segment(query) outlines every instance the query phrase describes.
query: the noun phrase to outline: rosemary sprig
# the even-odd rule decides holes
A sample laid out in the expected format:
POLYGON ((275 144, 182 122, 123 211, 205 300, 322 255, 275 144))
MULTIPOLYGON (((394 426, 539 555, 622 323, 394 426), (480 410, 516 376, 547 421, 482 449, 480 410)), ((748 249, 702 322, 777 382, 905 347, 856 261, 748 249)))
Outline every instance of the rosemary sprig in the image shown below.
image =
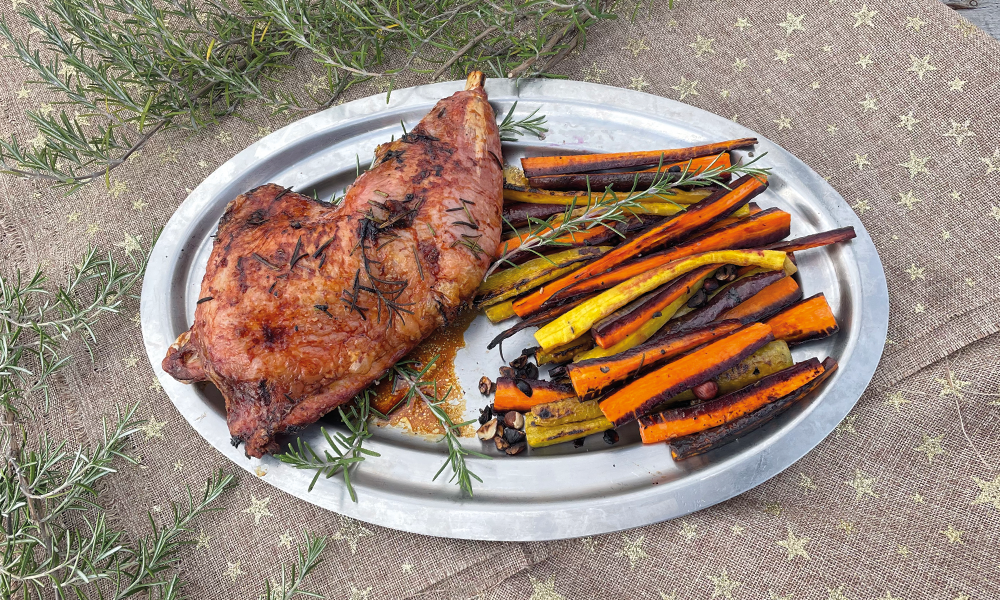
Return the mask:
POLYGON ((446 468, 450 468, 452 475, 449 481, 453 481, 469 496, 473 496, 472 478, 481 483, 482 479, 469 469, 466 461, 467 457, 490 458, 486 455, 466 448, 462 445, 460 437, 461 428, 473 424, 475 420, 455 423, 443 406, 454 389, 450 387, 441 395, 436 381, 427 381, 423 378, 433 367, 440 356, 435 356, 422 366, 404 360, 393 367, 394 372, 407 388, 399 404, 411 402, 414 398, 421 398, 444 429, 440 441, 446 442, 448 457, 435 476, 435 481, 446 468))
POLYGON ((305 590, 303 586, 307 577, 322 561, 320 557, 327 545, 327 538, 305 532, 305 543, 298 546, 296 564, 287 569, 282 565, 279 582, 268 580, 265 584, 265 588, 262 600, 289 600, 299 596, 317 598, 324 598, 321 594, 305 590))
POLYGON ((717 186, 729 189, 728 183, 721 176, 726 175, 743 176, 750 175, 764 177, 770 173, 770 168, 753 166, 768 153, 764 152, 755 156, 747 164, 739 160, 727 167, 716 166, 715 160, 706 168, 699 172, 691 170, 692 161, 688 161, 683 168, 675 171, 664 170, 662 156, 654 181, 644 190, 631 192, 628 196, 630 200, 636 201, 652 197, 661 197, 668 200, 674 189, 685 187, 694 187, 717 186))
POLYGON ((547 119, 544 115, 537 115, 539 109, 536 108, 531 114, 524 118, 515 121, 513 115, 518 103, 515 101, 500 124, 499 129, 501 141, 505 141, 512 142, 517 140, 519 135, 523 135, 532 134, 541 139, 548 130, 544 125, 547 119))

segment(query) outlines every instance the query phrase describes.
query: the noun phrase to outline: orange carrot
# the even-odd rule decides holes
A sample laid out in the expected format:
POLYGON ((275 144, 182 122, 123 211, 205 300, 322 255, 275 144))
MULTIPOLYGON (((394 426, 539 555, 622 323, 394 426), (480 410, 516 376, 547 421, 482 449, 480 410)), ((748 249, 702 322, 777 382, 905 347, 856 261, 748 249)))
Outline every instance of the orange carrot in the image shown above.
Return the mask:
POLYGON ((604 256, 557 280, 548 284, 544 288, 526 296, 514 303, 514 312, 523 317, 533 313, 556 292, 576 282, 602 274, 628 260, 659 246, 675 242, 698 230, 705 228, 743 205, 768 187, 766 177, 747 175, 736 181, 731 191, 721 191, 692 206, 682 213, 648 229, 640 235, 616 248, 604 256))
POLYGON ((788 344, 796 344, 829 336, 838 331, 839 326, 824 294, 819 293, 788 308, 773 317, 766 322, 773 330, 776 338, 785 340, 788 344))
MULTIPOLYGON (((743 302, 720 315, 718 320, 737 319, 744 323, 754 322, 763 320, 775 314, 782 309, 796 302, 802 298, 802 290, 794 278, 786 276, 769 285, 743 302)), ((775 333, 777 338, 783 339, 775 333)))
POLYGON ((783 242, 775 243, 765 247, 768 249, 773 249, 785 251, 790 253, 833 244, 850 240, 856 237, 856 233, 853 226, 823 232, 783 242))
POLYGON ((667 172, 673 167, 679 174, 685 170, 691 175, 699 174, 709 169, 728 169, 731 165, 729 153, 722 153, 647 169, 639 171, 589 174, 569 174, 529 177, 529 186, 538 189, 568 191, 586 189, 603 191, 610 187, 615 191, 626 192, 634 190, 640 191, 648 188, 657 182, 668 180, 673 174, 667 172))
POLYGON ((561 156, 529 157, 521 159, 522 169, 527 177, 531 177, 567 173, 577 173, 610 169, 618 169, 642 166, 654 166, 659 164, 686 160, 752 146, 757 143, 757 138, 744 138, 737 140, 733 140, 687 148, 649 151, 561 156))
POLYGON ((672 409, 639 419, 640 434, 644 444, 668 441, 725 424, 754 411, 802 387, 823 373, 824 368, 818 359, 813 358, 763 378, 751 386, 694 406, 672 409))
MULTIPOLYGON (((701 232, 702 235, 721 229, 738 222, 745 220, 754 215, 755 215, 764 211, 756 202, 749 202, 747 205, 747 214, 739 216, 730 216, 720 220, 715 223, 701 232)), ((768 209, 776 211, 779 209, 768 209)))
POLYGON ((769 326, 757 323, 743 328, 708 344, 667 364, 627 385, 601 402, 600 406, 606 417, 618 426, 644 415, 657 404, 672 397, 681 392, 701 384, 734 366, 761 347, 774 339, 769 326))
POLYGON ((575 393, 572 387, 541 380, 518 380, 502 377, 497 380, 493 407, 495 411, 502 412, 514 410, 524 412, 537 405, 573 397, 575 393), (531 392, 529 396, 520 387, 531 392))

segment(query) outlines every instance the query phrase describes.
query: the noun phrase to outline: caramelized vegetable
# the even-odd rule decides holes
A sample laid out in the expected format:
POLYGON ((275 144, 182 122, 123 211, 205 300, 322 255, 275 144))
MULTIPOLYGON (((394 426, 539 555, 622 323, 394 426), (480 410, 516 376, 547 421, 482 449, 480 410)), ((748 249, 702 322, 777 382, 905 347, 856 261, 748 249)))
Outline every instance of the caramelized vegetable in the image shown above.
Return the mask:
POLYGON ((581 337, 566 344, 547 350, 542 349, 537 352, 536 357, 536 361, 539 366, 550 363, 557 364, 562 364, 571 361, 577 356, 590 350, 594 345, 592 338, 588 337, 581 337))
POLYGON ((781 250, 789 253, 838 243, 853 239, 857 236, 854 228, 849 226, 844 228, 836 229, 770 245, 766 248, 781 250))
POLYGON ((811 381, 793 392, 761 408, 722 425, 696 433, 674 439, 670 443, 671 455, 675 461, 683 460, 715 449, 742 438, 770 421, 798 402, 810 396, 834 373, 838 366, 834 359, 828 358, 821 363, 824 369, 822 373, 811 381))
POLYGON ((579 190, 583 189, 606 190, 609 186, 613 191, 626 192, 648 189, 653 184, 674 176, 669 170, 674 169, 678 176, 686 169, 691 176, 709 169, 728 169, 731 165, 729 153, 714 155, 696 158, 689 161, 678 162, 640 171, 607 173, 546 175, 529 177, 529 185, 534 188, 549 190, 579 190))
POLYGON ((613 429, 614 425, 602 415, 594 419, 546 427, 542 426, 526 425, 525 430, 528 445, 534 448, 538 448, 575 440, 596 433, 613 429))
POLYGON ((496 382, 496 389, 494 399, 494 411, 503 412, 514 410, 524 412, 537 405, 572 397, 576 394, 571 387, 541 380, 514 379, 506 377, 499 377, 496 382))
POLYGON ((744 302, 777 281, 786 277, 783 270, 765 272, 734 281, 718 289, 707 303, 685 315, 677 318, 670 325, 670 331, 680 331, 688 329, 701 327, 720 318, 723 314, 744 302))
POLYGON ((753 385, 743 389, 691 407, 671 409, 638 419, 643 443, 647 444, 668 441, 725 424, 762 407, 802 387, 823 373, 824 368, 818 359, 813 358, 764 378, 753 385))
POLYGON ((691 207, 677 216, 652 227, 598 259, 547 286, 544 291, 529 294, 515 303, 514 310, 521 316, 530 315, 556 292, 576 282, 604 273, 625 261, 660 246, 676 242, 692 233, 704 228, 744 205, 749 199, 763 191, 767 187, 766 179, 746 175, 735 182, 731 191, 721 191, 691 207))
POLYGON ((757 138, 745 138, 686 148, 633 152, 541 157, 527 157, 521 159, 522 169, 527 177, 531 177, 567 173, 578 173, 611 169, 618 169, 642 166, 655 166, 672 162, 683 161, 752 146, 757 143, 757 138))
POLYGON ((754 295, 740 304, 728 310, 718 317, 722 319, 737 319, 744 323, 754 322, 763 320, 775 314, 784 308, 796 302, 802 298, 802 291, 797 282, 791 277, 784 277, 764 288, 754 295))
POLYGON ((544 220, 556 215, 561 214, 565 212, 565 206, 554 204, 538 204, 519 202, 507 202, 503 205, 502 220, 505 232, 528 225, 531 219, 537 219, 544 220))
MULTIPOLYGON (((524 187, 505 186, 503 192, 504 201, 510 202, 551 205, 560 205, 560 212, 567 205, 585 206, 588 201, 587 191, 569 192, 536 189, 524 187)), ((692 190, 673 190, 668 194, 645 195, 637 202, 671 202, 679 204, 694 204, 708 197, 719 188, 705 187, 692 190)), ((593 191, 589 196, 590 202, 596 202, 604 197, 604 192, 593 191)), ((616 197, 623 200, 630 198, 630 194, 621 194, 616 197)))
POLYGON ((595 419, 604 416, 600 409, 596 400, 581 401, 576 397, 534 406, 527 416, 526 422, 530 425, 545 427, 595 419))
POLYGON ((491 323, 495 324, 516 316, 512 308, 513 300, 509 300, 486 308, 485 313, 491 323))
POLYGON ((476 302, 481 305, 488 306, 507 300, 531 290, 576 268, 580 263, 589 261, 599 257, 611 249, 611 246, 596 246, 571 249, 544 257, 540 257, 514 267, 496 272, 481 283, 477 293, 476 302))
MULTIPOLYGON (((767 376, 790 367, 794 364, 788 344, 784 340, 776 339, 762 347, 737 365, 724 372, 714 379, 719 389, 719 394, 727 394, 746 387, 767 376)), ((736 321, 723 321, 723 323, 736 323, 736 321)))
POLYGON ((607 289, 651 269, 686 256, 708 251, 757 247, 785 237, 789 234, 791 217, 789 213, 773 208, 748 217, 737 219, 726 227, 700 235, 672 248, 621 264, 608 272, 570 285, 551 295, 551 301, 572 297, 597 290, 607 289))
POLYGON ((775 337, 785 340, 788 344, 797 344, 831 335, 839 330, 838 323, 823 293, 819 293, 787 308, 767 321, 774 331, 775 337))
POLYGON ((702 253, 669 263, 626 281, 579 305, 535 332, 535 338, 543 348, 551 348, 568 342, 583 335, 597 322, 636 298, 684 274, 704 266, 715 264, 756 265, 778 270, 784 264, 785 254, 780 252, 759 250, 727 250, 702 253))
MULTIPOLYGON (((496 336, 487 346, 487 350, 494 348, 504 340, 524 329, 541 325, 566 312, 587 299, 587 297, 583 297, 572 301, 566 304, 547 309, 519 322, 496 336)), ((515 316, 511 307, 510 309, 510 316, 515 316)), ((489 309, 487 309, 487 316, 489 316, 489 309)), ((491 322, 496 322, 491 317, 491 322)))
POLYGON ((579 361, 567 366, 567 371, 577 395, 582 398, 594 397, 612 385, 638 374, 641 369, 651 367, 734 331, 742 325, 736 321, 725 321, 711 324, 706 327, 680 333, 658 334, 647 342, 632 349, 612 356, 579 361))
POLYGON ((763 324, 753 324, 736 331, 703 346, 671 362, 625 386, 600 403, 601 411, 618 427, 641 416, 658 404, 713 378, 737 364, 773 339, 770 327, 763 324))

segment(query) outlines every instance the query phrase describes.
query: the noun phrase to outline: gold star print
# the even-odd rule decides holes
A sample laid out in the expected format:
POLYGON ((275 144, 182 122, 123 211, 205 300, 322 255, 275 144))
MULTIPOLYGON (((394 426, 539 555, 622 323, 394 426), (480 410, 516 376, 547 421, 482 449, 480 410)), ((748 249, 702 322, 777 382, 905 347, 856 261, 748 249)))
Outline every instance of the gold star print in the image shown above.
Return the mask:
POLYGON ((773 121, 778 125, 778 131, 785 129, 792 129, 792 124, 791 119, 787 117, 782 113, 779 118, 773 121))
POLYGON ((965 137, 974 137, 976 134, 969 129, 970 120, 967 120, 963 123, 959 123, 951 119, 951 129, 941 135, 944 137, 951 137, 955 139, 956 145, 960 147, 965 137))
POLYGON ((172 148, 172 146, 168 145, 164 152, 159 155, 160 161, 163 164, 174 163, 178 163, 179 151, 172 148))
POLYGON ((660 600, 677 600, 677 593, 676 589, 669 595, 664 592, 657 590, 660 597, 660 600))
POLYGON ((221 143, 228 143, 232 141, 232 137, 228 131, 224 130, 220 130, 218 134, 214 137, 221 143))
POLYGON ((736 59, 733 64, 734 69, 738 72, 742 72, 746 68, 747 64, 747 59, 736 59))
POLYGON ((351 590, 349 600, 368 600, 369 595, 373 589, 371 585, 364 589, 359 589, 351 585, 351 590))
POLYGON ((959 594, 959 595, 954 598, 954 600, 972 600, 972 598, 966 594, 962 593, 959 594))
POLYGON ((642 548, 644 541, 644 536, 641 535, 633 541, 623 535, 623 549, 619 551, 615 554, 620 557, 627 557, 629 560, 630 568, 634 569, 637 564, 640 560, 649 557, 642 548))
POLYGON ((141 199, 137 199, 132 202, 132 209, 138 212, 141 212, 143 208, 149 205, 141 199))
POLYGON ((933 463, 934 457, 946 453, 941 444, 943 436, 939 435, 934 437, 923 434, 923 441, 921 445, 913 449, 915 452, 922 452, 926 454, 929 463, 933 463))
POLYGON ((339 516, 340 528, 338 532, 331 537, 335 540, 343 540, 347 542, 351 549, 351 553, 355 554, 357 550, 359 540, 364 537, 368 537, 374 535, 371 531, 361 525, 359 521, 345 517, 339 516))
POLYGON ((228 575, 234 583, 239 576, 245 574, 242 570, 240 560, 235 562, 227 562, 227 569, 224 575, 228 575))
POLYGON ((545 581, 536 580, 533 576, 529 575, 529 580, 533 590, 529 600, 565 600, 564 596, 555 591, 554 582, 556 578, 552 577, 545 581))
POLYGON ((763 511, 768 514, 775 517, 780 516, 782 509, 780 503, 774 502, 769 502, 764 505, 763 511))
POLYGON ((909 210, 913 210, 914 205, 917 203, 922 202, 922 199, 916 198, 911 190, 905 193, 899 193, 900 199, 897 203, 897 205, 904 206, 909 210))
POLYGON ((727 89, 722 89, 724 90, 720 90, 720 97, 721 97, 727 100, 730 95, 731 91, 727 89))
MULTIPOLYGON (((162 386, 159 381, 155 376, 153 382, 149 387, 150 390, 158 392, 163 390, 162 386)), ((139 321, 140 315, 138 312, 136 316, 137 317, 133 318, 133 322, 139 321)), ((140 323, 136 323, 137 325, 140 323)))
POLYGON ((921 20, 919 16, 909 17, 909 15, 906 19, 906 23, 905 28, 909 29, 913 29, 915 31, 919 31, 922 26, 928 24, 921 20))
POLYGON ((911 266, 905 270, 911 277, 911 281, 915 281, 917 279, 925 279, 925 267, 920 267, 915 264, 911 263, 911 266))
POLYGON ((877 100, 869 93, 866 93, 864 100, 859 101, 859 103, 862 107, 864 112, 872 111, 873 112, 878 110, 879 108, 877 100))
POLYGON ((305 88, 313 95, 317 94, 320 90, 327 87, 327 80, 325 76, 319 75, 313 75, 308 83, 305 84, 305 88))
POLYGON ((75 121, 81 126, 84 127, 89 125, 89 118, 85 115, 78 114, 74 116, 75 121))
POLYGON ((912 553, 911 552, 907 546, 903 545, 897 545, 897 554, 901 555, 902 556, 908 556, 912 553))
POLYGON ((734 26, 736 28, 743 32, 746 27, 750 27, 752 26, 746 18, 742 17, 738 17, 734 26))
POLYGON ((711 47, 714 42, 714 38, 706 38, 699 34, 698 34, 695 42, 688 45, 694 49, 697 57, 701 57, 707 53, 715 54, 715 50, 711 47))
POLYGON ((605 69, 600 69, 594 61, 591 66, 584 71, 584 82, 593 82, 600 83, 601 81, 601 77, 608 71, 605 69))
POLYGON ((859 216, 863 216, 870 208, 870 203, 866 200, 860 200, 854 204, 852 208, 856 210, 859 216))
POLYGON ((205 533, 203 529, 199 529, 199 534, 196 539, 196 550, 204 548, 206 549, 209 548, 209 544, 211 537, 205 533))
POLYGON ((855 527, 853 523, 842 520, 838 526, 838 528, 844 531, 848 535, 852 534, 855 530, 855 527))
POLYGON ((963 92, 966 81, 961 80, 956 77, 954 80, 948 82, 949 88, 950 91, 954 91, 963 92))
POLYGON ((124 365, 129 368, 135 367, 139 363, 139 359, 133 355, 131 355, 122 361, 124 365))
POLYGON ((74 66, 67 63, 60 64, 57 74, 65 78, 70 77, 76 74, 78 70, 74 66))
POLYGON ((820 81, 814 81, 810 84, 810 88, 814 89, 818 89, 822 86, 821 85, 820 81))
POLYGON ((848 415, 844 420, 835 427, 835 437, 839 439, 842 434, 852 434, 857 433, 855 426, 855 423, 857 419, 857 415, 848 415))
POLYGON ((926 167, 926 163, 930 160, 930 156, 921 157, 917 156, 913 150, 909 151, 910 156, 908 161, 896 165, 902 167, 908 171, 912 181, 918 174, 930 174, 930 170, 926 167))
POLYGON ((856 500, 860 500, 864 496, 869 496, 873 498, 878 498, 879 496, 875 491, 873 486, 876 480, 868 477, 861 471, 857 469, 853 480, 843 482, 856 490, 856 500))
POLYGON ((952 190, 948 195, 952 200, 957 201, 961 200, 961 193, 956 190, 952 190))
POLYGON ((965 544, 961 539, 961 535, 965 532, 963 531, 955 529, 951 523, 946 530, 940 530, 939 533, 943 534, 947 539, 950 544, 965 544))
POLYGON ((951 232, 942 230, 941 235, 942 241, 946 242, 950 240, 952 236, 951 232))
POLYGON ((122 248, 126 256, 130 256, 132 252, 141 252, 142 248, 140 242, 141 236, 133 236, 127 233, 123 241, 115 244, 116 247, 122 248))
POLYGON ((407 563, 405 563, 401 565, 401 569, 404 574, 408 574, 412 573, 414 566, 414 565, 407 563))
MULTIPOLYGON (((137 312, 132 318, 131 321, 137 326, 141 326, 141 313, 137 312)), ((162 386, 159 383, 158 379, 154 378, 154 384, 148 389, 155 389, 156 392, 162 390, 162 386)))
POLYGON ((283 547, 290 550, 294 543, 294 536, 289 529, 279 537, 278 546, 283 547))
POLYGON ((128 191, 128 188, 126 183, 122 181, 115 179, 108 188, 109 193, 116 199, 120 197, 124 193, 128 191))
POLYGON ((874 28, 874 25, 872 19, 879 11, 872 11, 868 9, 867 5, 863 5, 857 12, 850 14, 855 18, 854 29, 865 25, 874 28))
POLYGON ((730 578, 725 568, 723 568, 719 576, 707 575, 708 579, 712 582, 714 587, 711 598, 721 597, 727 600, 733 600, 734 592, 743 584, 730 578))
POLYGON ((804 489, 806 494, 810 493, 809 492, 817 490, 818 488, 811 478, 804 473, 800 473, 800 480, 798 486, 804 489))
POLYGON ((34 148, 39 149, 46 145, 46 138, 40 131, 35 137, 28 141, 34 148))
POLYGON ((642 51, 650 49, 650 47, 646 45, 644 39, 631 39, 620 49, 631 51, 636 58, 642 51))
POLYGON ((151 416, 148 421, 141 426, 140 430, 144 432, 146 436, 146 439, 158 438, 163 439, 163 430, 167 423, 168 422, 157 422, 154 417, 151 416))
POLYGON ((821 47, 822 51, 827 53, 832 52, 833 48, 833 46, 828 44, 821 47))
POLYGON ((952 26, 952 28, 958 30, 965 38, 969 38, 978 31, 978 28, 970 22, 964 19, 960 18, 959 22, 952 26))
POLYGON ((68 223, 77 222, 81 215, 78 211, 74 211, 67 215, 67 221, 68 223))
POLYGON ((198 166, 202 168, 206 168, 208 165, 208 163, 207 162, 203 160, 199 160, 197 163, 198 166))
POLYGON ((682 521, 682 526, 679 532, 679 535, 688 541, 695 539, 698 535, 696 530, 697 526, 689 523, 685 521, 682 521))
POLYGON ((926 312, 926 310, 925 306, 921 303, 917 303, 914 307, 914 313, 917 314, 922 314, 926 312))
POLYGON ((272 133, 272 129, 267 126, 258 126, 257 131, 257 138, 263 138, 272 133))
POLYGON ((964 389, 972 382, 957 379, 952 371, 948 371, 947 378, 935 378, 935 382, 942 384, 942 388, 938 395, 944 397, 953 396, 964 400, 964 389))
POLYGON ((266 516, 272 516, 272 514, 268 511, 267 506, 270 501, 270 496, 259 500, 251 493, 250 505, 249 507, 241 511, 241 513, 252 515, 255 525, 259 524, 261 519, 266 516))
POLYGON ((988 481, 973 477, 973 479, 980 488, 980 492, 975 500, 973 500, 972 505, 987 504, 992 504, 994 508, 1000 511, 1000 474, 992 481, 988 481))
POLYGON ((805 14, 796 16, 789 12, 786 15, 786 20, 778 25, 778 26, 786 30, 786 37, 789 37, 794 31, 804 31, 802 24, 805 14))
POLYGON ((769 600, 793 600, 795 594, 791 593, 785 595, 779 596, 777 593, 770 589, 769 590, 769 600))
POLYGON ((735 535, 740 536, 744 533, 745 529, 745 528, 739 525, 733 525, 731 528, 732 533, 735 535))
POLYGON ((826 129, 828 133, 832 134, 837 132, 839 128, 836 125, 832 124, 828 124, 826 129))
POLYGON ((897 127, 901 128, 905 128, 909 131, 913 131, 914 125, 922 121, 920 119, 916 119, 912 111, 905 115, 899 115, 900 123, 897 124, 897 127))
POLYGON ((991 214, 999 223, 1000 221, 1000 208, 996 205, 992 205, 991 208, 991 214))
POLYGON ((775 55, 773 60, 782 62, 783 64, 787 64, 789 58, 796 56, 786 48, 783 49, 774 49, 775 55))
POLYGON ((843 592, 844 586, 842 585, 835 589, 831 588, 827 588, 828 594, 828 600, 850 600, 843 592))
POLYGON ((52 103, 44 103, 39 107, 38 111, 40 114, 46 117, 50 116, 54 109, 52 103))
POLYGON ((868 155, 867 153, 863 155, 855 154, 855 163, 859 171, 863 169, 865 165, 871 165, 871 163, 868 159, 868 155))
POLYGON ((968 287, 975 287, 977 283, 973 278, 966 277, 964 281, 968 287))
POLYGON ((992 157, 981 157, 980 161, 986 165, 987 169, 984 175, 988 175, 994 172, 1000 172, 1000 147, 994 150, 992 157))
POLYGON ((588 550, 590 554, 596 554, 596 548, 597 542, 590 536, 588 536, 580 539, 581 544, 585 546, 588 550))
POLYGON ((184 468, 184 463, 180 460, 179 459, 174 463, 173 467, 175 472, 182 472, 184 468))
POLYGON ((688 96, 695 96, 699 94, 696 88, 699 80, 688 81, 683 75, 678 85, 671 87, 680 93, 679 100, 683 100, 688 96))
POLYGON ((630 88, 638 91, 642 91, 645 86, 646 88, 649 84, 645 81, 644 77, 640 75, 639 77, 633 77, 631 80, 630 88))
POLYGON ((788 535, 787 539, 778 541, 777 544, 787 550, 788 554, 788 560, 791 561, 800 556, 809 561, 809 556, 805 549, 805 545, 811 540, 807 537, 796 537, 793 532, 790 525, 787 527, 788 535))
POLYGON ((668 30, 672 30, 676 29, 679 25, 678 21, 674 20, 676 19, 671 18, 667 23, 667 26, 668 30))
POLYGON ((865 69, 874 62, 871 58, 871 54, 865 55, 859 54, 859 58, 855 65, 860 66, 863 71, 865 69))
POLYGON ((912 72, 917 74, 919 80, 922 80, 924 76, 927 72, 937 70, 937 68, 930 64, 929 60, 930 56, 926 55, 922 59, 914 55, 909 55, 912 63, 906 72, 912 72))
POLYGON ((889 394, 886 403, 894 406, 897 412, 901 412, 901 405, 910 403, 912 402, 903 396, 902 392, 894 392, 889 394))
POLYGON ((30 92, 27 88, 22 85, 22 88, 17 91, 17 97, 20 99, 24 99, 29 97, 30 93, 30 92))

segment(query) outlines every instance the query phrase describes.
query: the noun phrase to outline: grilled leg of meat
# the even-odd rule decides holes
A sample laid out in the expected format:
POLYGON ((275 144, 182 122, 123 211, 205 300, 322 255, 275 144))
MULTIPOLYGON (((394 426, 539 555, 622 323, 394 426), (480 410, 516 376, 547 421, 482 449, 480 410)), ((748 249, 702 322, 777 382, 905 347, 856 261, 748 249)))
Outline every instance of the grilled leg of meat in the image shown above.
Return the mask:
POLYGON ((268 183, 232 200, 221 219, 204 280, 193 326, 174 342, 162 364, 164 370, 183 382, 210 380, 223 392, 233 444, 245 443, 246 454, 257 457, 277 449, 275 435, 309 425, 365 388, 437 328, 449 320, 472 297, 499 242, 502 199, 501 148, 495 117, 482 86, 482 73, 471 74, 465 90, 440 101, 418 126, 398 140, 378 147, 374 167, 357 179, 338 208, 268 183))

